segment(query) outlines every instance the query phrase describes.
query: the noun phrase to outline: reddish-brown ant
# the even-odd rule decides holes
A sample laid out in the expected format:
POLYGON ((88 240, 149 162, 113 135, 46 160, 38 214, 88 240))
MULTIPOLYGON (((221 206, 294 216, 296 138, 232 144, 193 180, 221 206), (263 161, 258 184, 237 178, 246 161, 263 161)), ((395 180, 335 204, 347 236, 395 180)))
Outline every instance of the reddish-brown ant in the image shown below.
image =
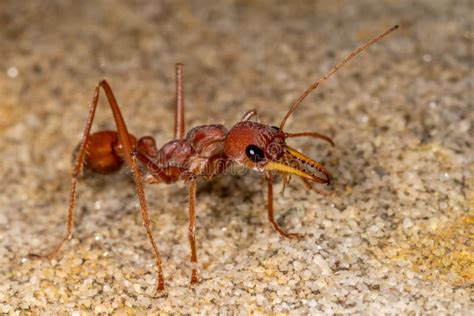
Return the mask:
POLYGON ((153 236, 142 182, 151 183, 173 183, 181 180, 189 184, 189 212, 188 233, 191 249, 191 259, 192 265, 191 284, 198 282, 197 253, 195 243, 195 222, 196 178, 201 177, 208 180, 222 173, 233 162, 264 173, 268 184, 268 219, 274 228, 280 235, 288 238, 297 237, 298 234, 285 232, 273 218, 273 172, 283 173, 284 185, 290 175, 297 175, 311 189, 311 182, 329 184, 331 175, 321 164, 285 144, 287 138, 306 136, 323 139, 334 145, 330 138, 316 132, 287 133, 283 131, 286 121, 304 99, 309 94, 351 59, 399 27, 394 26, 358 48, 354 51, 322 77, 310 85, 306 91, 293 103, 278 127, 260 123, 256 110, 248 111, 240 121, 229 130, 219 124, 198 126, 192 129, 185 135, 183 87, 183 64, 176 64, 176 106, 174 139, 158 150, 152 137, 146 136, 138 139, 129 133, 114 95, 107 81, 103 80, 96 86, 81 142, 78 148, 71 182, 69 207, 67 215, 66 232, 60 243, 49 253, 45 255, 30 254, 30 257, 44 257, 51 258, 57 255, 66 241, 72 237, 77 183, 83 167, 97 173, 106 174, 112 173, 120 169, 124 163, 132 170, 144 225, 156 259, 157 273, 156 294, 164 290, 164 279, 159 251, 153 236), (118 131, 101 131, 91 134, 90 132, 98 102, 100 88, 104 89, 118 131), (142 176, 142 169, 147 173, 142 176))

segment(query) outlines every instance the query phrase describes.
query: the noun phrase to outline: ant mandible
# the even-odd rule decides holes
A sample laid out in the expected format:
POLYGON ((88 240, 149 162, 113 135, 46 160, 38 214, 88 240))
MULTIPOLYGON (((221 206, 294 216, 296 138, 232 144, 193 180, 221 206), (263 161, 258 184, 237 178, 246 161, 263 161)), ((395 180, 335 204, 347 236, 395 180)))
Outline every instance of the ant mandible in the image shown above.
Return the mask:
POLYGON ((57 255, 67 240, 72 238, 77 182, 84 167, 93 172, 101 174, 108 174, 118 171, 125 163, 132 171, 144 226, 156 260, 157 276, 155 294, 163 293, 165 285, 160 254, 151 230, 149 213, 142 183, 173 183, 181 180, 189 184, 189 207, 188 236, 190 244, 192 269, 191 284, 199 282, 195 241, 195 224, 196 178, 201 177, 208 180, 224 172, 232 162, 251 169, 263 172, 267 181, 268 198, 267 213, 269 222, 280 235, 287 238, 296 238, 298 234, 285 232, 274 219, 273 210, 273 172, 282 173, 284 186, 288 181, 290 175, 298 176, 308 188, 312 189, 312 183, 330 184, 331 175, 320 163, 304 155, 286 144, 286 139, 305 136, 323 139, 334 145, 333 141, 328 137, 314 132, 288 133, 283 131, 286 121, 304 99, 308 95, 351 59, 398 28, 397 24, 355 50, 323 76, 309 86, 291 106, 278 127, 261 123, 255 110, 248 111, 241 120, 229 130, 219 124, 197 126, 185 133, 183 86, 183 64, 176 64, 176 102, 174 139, 158 150, 152 137, 146 136, 138 139, 129 132, 111 88, 106 80, 100 81, 96 87, 80 145, 77 150, 71 182, 65 235, 60 242, 52 251, 45 255, 30 254, 29 257, 53 258, 57 255), (100 88, 104 89, 118 131, 101 131, 90 133, 98 102, 100 88), (144 169, 146 174, 141 174, 144 169))

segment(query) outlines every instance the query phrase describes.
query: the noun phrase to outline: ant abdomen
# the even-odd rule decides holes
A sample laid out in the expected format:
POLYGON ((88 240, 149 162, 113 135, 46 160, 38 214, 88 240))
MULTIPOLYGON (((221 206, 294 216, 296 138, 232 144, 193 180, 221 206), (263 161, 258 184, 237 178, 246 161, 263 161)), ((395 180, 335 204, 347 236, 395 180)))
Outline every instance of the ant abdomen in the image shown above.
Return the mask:
MULTIPOLYGON (((109 174, 118 171, 122 166, 124 162, 123 157, 123 150, 118 138, 117 132, 113 131, 100 131, 92 134, 88 138, 86 154, 84 167, 91 171, 101 174, 109 174)), ((130 139, 134 145, 137 142, 134 136, 130 135, 130 139)))

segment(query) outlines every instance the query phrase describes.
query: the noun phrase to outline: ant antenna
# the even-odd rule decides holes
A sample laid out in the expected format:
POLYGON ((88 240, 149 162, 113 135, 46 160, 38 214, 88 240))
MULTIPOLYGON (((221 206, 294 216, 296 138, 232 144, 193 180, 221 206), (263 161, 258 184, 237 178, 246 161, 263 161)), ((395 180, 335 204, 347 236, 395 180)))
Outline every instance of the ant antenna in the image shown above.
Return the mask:
POLYGON ((354 57, 368 48, 368 47, 384 38, 399 27, 397 24, 383 33, 377 36, 352 52, 343 60, 335 66, 327 73, 319 79, 310 85, 303 93, 291 106, 289 110, 281 122, 279 129, 282 131, 285 124, 288 118, 296 109, 305 98, 307 96, 319 86, 322 82, 326 80, 350 60, 354 57))

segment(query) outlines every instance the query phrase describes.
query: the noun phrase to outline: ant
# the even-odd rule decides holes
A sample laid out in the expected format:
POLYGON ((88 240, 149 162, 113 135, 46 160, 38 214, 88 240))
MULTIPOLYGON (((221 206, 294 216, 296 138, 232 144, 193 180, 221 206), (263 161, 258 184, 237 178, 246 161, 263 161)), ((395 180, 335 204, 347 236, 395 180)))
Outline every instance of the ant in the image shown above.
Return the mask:
POLYGON ((189 185, 189 205, 188 236, 190 244, 192 269, 191 276, 191 284, 198 283, 198 262, 195 242, 196 202, 196 181, 199 176, 207 181, 222 173, 233 163, 264 173, 267 182, 268 198, 267 213, 269 222, 280 235, 287 238, 298 238, 299 234, 286 232, 274 219, 273 200, 273 172, 283 175, 283 185, 287 184, 291 175, 299 177, 309 189, 314 189, 311 183, 329 184, 332 176, 323 165, 299 152, 286 144, 286 139, 305 136, 322 139, 334 146, 333 141, 327 136, 314 132, 287 133, 283 131, 287 120, 307 96, 351 59, 398 28, 397 24, 355 50, 323 76, 309 86, 291 106, 278 127, 261 123, 256 110, 250 110, 229 130, 219 124, 197 126, 185 133, 183 85, 183 64, 176 64, 176 103, 174 139, 165 144, 161 149, 156 149, 155 140, 150 136, 145 136, 138 139, 129 132, 111 88, 106 80, 101 80, 96 86, 82 138, 75 155, 75 161, 69 193, 69 208, 67 213, 66 232, 59 244, 50 252, 44 255, 30 254, 29 257, 53 258, 59 253, 66 241, 72 237, 77 183, 83 168, 99 174, 110 174, 117 171, 125 164, 131 169, 133 175, 144 227, 156 260, 157 276, 155 294, 161 294, 164 290, 165 284, 160 253, 152 233, 147 203, 145 198, 143 182, 150 184, 183 181, 189 185), (91 128, 94 118, 101 88, 104 90, 117 127, 117 131, 99 131, 91 134, 91 128))

